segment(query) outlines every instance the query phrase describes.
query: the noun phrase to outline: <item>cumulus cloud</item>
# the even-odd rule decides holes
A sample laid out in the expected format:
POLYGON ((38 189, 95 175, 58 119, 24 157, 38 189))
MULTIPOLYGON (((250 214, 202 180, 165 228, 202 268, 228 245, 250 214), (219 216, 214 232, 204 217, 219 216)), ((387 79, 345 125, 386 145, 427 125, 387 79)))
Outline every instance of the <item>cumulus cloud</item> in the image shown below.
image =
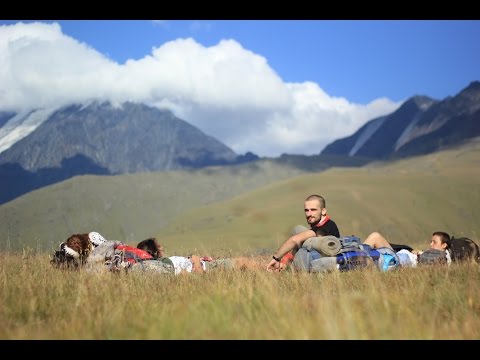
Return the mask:
POLYGON ((25 111, 30 109, 47 108, 97 100, 118 103, 129 101, 141 102, 161 108, 168 108, 181 118, 221 141, 238 153, 251 151, 261 156, 277 156, 283 153, 317 154, 331 141, 351 134, 368 120, 394 111, 401 104, 382 98, 365 105, 351 103, 346 99, 329 96, 315 82, 285 83, 269 65, 267 59, 244 48, 235 40, 223 40, 213 46, 205 47, 191 38, 179 39, 162 44, 140 59, 129 60, 124 64, 118 64, 84 43, 65 35, 58 24, 33 23, 19 24, 0 26, 0 111, 25 111))

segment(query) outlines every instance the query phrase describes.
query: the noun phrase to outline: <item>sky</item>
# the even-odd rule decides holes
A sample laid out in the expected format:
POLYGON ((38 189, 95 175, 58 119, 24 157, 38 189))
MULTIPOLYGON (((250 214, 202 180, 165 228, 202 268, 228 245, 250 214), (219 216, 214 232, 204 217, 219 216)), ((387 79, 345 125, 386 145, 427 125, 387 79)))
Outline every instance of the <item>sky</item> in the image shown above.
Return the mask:
POLYGON ((250 150, 260 156, 278 156, 282 154, 317 154, 332 141, 352 134, 369 120, 393 112, 407 99, 416 95, 424 95, 440 100, 457 94, 471 82, 480 78, 480 21, 400 20, 176 20, 69 20, 39 21, 0 20, 0 111, 24 111, 34 109, 49 109, 74 103, 86 103, 93 100, 110 101, 117 105, 127 101, 135 101, 170 110, 177 116, 224 143, 240 155, 250 150))

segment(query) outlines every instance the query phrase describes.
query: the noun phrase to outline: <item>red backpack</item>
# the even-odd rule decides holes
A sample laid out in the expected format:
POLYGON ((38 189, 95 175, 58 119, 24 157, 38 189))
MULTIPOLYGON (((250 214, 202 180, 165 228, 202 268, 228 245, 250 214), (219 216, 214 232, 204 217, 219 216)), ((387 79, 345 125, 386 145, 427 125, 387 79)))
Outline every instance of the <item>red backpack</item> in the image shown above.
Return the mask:
POLYGON ((140 261, 153 259, 153 256, 148 253, 147 251, 130 246, 121 244, 116 247, 117 250, 120 250, 124 252, 125 256, 125 260, 126 260, 132 264, 133 264, 140 261))

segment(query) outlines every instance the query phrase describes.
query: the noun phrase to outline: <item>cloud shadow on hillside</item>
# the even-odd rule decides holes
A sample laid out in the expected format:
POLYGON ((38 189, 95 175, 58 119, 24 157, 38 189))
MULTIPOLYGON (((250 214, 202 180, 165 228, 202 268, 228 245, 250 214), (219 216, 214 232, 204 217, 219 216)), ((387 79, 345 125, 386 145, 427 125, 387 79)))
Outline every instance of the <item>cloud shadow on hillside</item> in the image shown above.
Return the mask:
POLYGON ((3 204, 33 190, 60 182, 74 176, 87 174, 98 175, 110 175, 108 169, 97 165, 89 158, 83 155, 78 154, 70 158, 62 160, 60 168, 49 168, 41 169, 35 172, 31 172, 16 164, 11 163, 0 165, 0 204, 3 204))

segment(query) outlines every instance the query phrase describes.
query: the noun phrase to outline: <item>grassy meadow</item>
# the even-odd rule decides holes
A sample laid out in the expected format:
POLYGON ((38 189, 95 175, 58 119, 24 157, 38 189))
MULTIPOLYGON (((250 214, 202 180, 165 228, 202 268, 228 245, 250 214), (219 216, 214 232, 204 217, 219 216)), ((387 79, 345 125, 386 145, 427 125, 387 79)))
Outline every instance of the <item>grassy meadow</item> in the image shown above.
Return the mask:
MULTIPOLYGON (((371 269, 343 273, 313 274, 287 272, 271 273, 262 270, 214 271, 209 273, 172 276, 149 274, 108 273, 96 274, 79 271, 61 271, 50 268, 47 255, 26 252, 22 254, 0 254, 0 339, 260 339, 480 339, 480 266, 468 264, 401 269, 385 273, 371 269)), ((268 259, 257 258, 262 263, 268 259)))

